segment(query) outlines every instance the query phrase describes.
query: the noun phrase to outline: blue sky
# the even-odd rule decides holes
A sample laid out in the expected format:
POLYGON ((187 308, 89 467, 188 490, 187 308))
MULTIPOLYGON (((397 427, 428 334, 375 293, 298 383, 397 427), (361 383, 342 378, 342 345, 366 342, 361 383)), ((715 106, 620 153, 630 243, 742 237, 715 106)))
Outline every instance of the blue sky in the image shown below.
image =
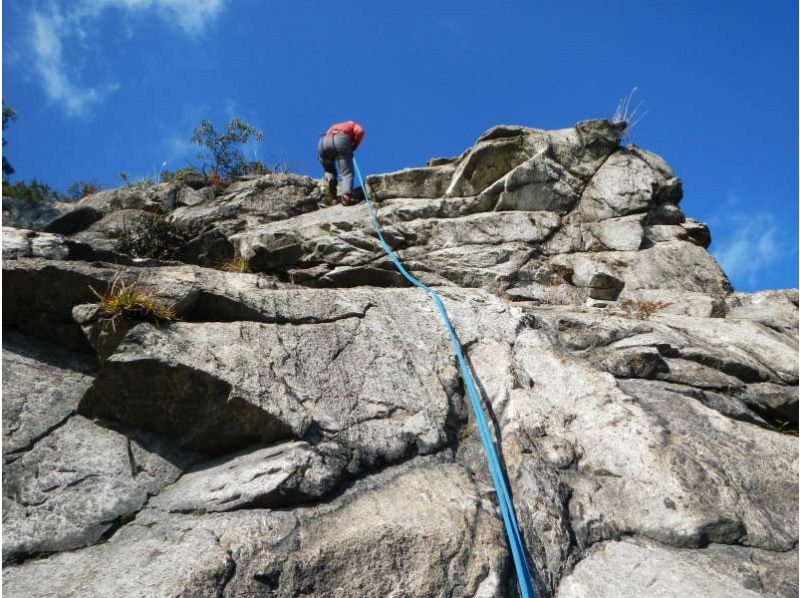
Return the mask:
POLYGON ((8 0, 3 3, 3 96, 19 115, 7 132, 7 157, 17 171, 12 180, 36 178, 63 190, 77 180, 95 179, 105 186, 117 186, 120 171, 139 177, 196 162, 194 149, 188 142, 192 130, 204 117, 221 126, 236 115, 264 130, 266 141, 247 153, 268 163, 288 161, 296 172, 319 176, 314 150, 317 135, 332 122, 353 118, 364 124, 367 134, 358 159, 364 171, 382 172, 423 164, 429 157, 458 154, 489 127, 500 123, 562 129, 584 119, 611 116, 618 100, 635 86, 645 114, 631 134, 634 142, 663 156, 684 182, 684 212, 712 226, 713 251, 739 291, 798 286, 798 192, 797 3, 785 1, 695 1, 451 2, 274 2, 255 0, 8 0))

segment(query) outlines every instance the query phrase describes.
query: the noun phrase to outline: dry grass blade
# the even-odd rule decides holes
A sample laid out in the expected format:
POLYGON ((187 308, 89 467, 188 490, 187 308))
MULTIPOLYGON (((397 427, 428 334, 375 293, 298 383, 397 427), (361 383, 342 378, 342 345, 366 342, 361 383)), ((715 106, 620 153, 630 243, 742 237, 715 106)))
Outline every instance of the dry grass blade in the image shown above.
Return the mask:
POLYGON ((218 265, 217 269, 222 271, 238 273, 251 273, 249 262, 246 258, 239 256, 223 262, 218 265))
POLYGON ((633 97, 638 89, 635 85, 627 96, 620 99, 611 120, 614 123, 625 123, 626 127, 625 132, 625 138, 630 139, 630 134, 633 129, 647 113, 647 111, 639 112, 644 103, 640 102, 631 109, 633 97))
POLYGON ((648 320, 657 312, 673 304, 671 302, 659 301, 650 301, 643 299, 637 299, 633 300, 625 300, 620 303, 620 307, 627 317, 633 317, 642 320, 648 320))
POLYGON ((99 311, 103 315, 103 319, 116 329, 116 320, 121 317, 140 320, 149 320, 155 322, 167 322, 176 320, 176 313, 174 305, 163 301, 150 290, 140 288, 138 280, 132 283, 126 283, 117 275, 111 282, 105 292, 101 293, 90 286, 90 290, 100 301, 99 311))

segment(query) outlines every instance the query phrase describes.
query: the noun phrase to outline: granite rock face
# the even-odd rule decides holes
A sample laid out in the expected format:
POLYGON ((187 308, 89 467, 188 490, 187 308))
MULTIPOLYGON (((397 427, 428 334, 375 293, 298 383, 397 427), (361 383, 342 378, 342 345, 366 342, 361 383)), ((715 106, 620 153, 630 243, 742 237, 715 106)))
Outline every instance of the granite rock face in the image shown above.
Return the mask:
MULTIPOLYGON (((323 185, 307 176, 272 174, 212 189, 201 179, 105 191, 68 205, 27 207, 4 201, 3 245, 3 589, 17 597, 139 596, 515 596, 514 569, 472 413, 440 317, 425 293, 408 285, 381 250, 365 205, 324 207, 323 185), (182 232, 173 262, 124 255, 117 240, 130 219, 156 222, 163 219, 182 232), (116 284, 135 288, 175 308, 176 321, 166 322, 130 313, 113 318, 99 310, 97 295, 116 284), (234 256, 250 273, 216 269, 234 256)), ((388 242, 413 274, 439 291, 476 375, 487 416, 509 480, 538 596, 797 596, 798 291, 735 292, 707 249, 712 239, 706 226, 681 214, 681 183, 661 157, 640 148, 619 146, 622 124, 587 121, 557 132, 502 125, 489 130, 460 156, 366 179, 388 242)))

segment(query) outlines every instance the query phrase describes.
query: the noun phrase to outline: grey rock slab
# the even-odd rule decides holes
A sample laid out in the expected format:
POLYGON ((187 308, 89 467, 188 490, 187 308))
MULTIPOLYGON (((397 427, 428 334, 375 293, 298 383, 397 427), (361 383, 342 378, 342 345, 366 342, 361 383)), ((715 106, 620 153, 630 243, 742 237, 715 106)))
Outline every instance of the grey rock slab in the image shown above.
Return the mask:
MULTIPOLYGON (((554 336, 554 342, 573 350, 608 346, 615 351, 641 347, 655 347, 664 357, 690 363, 678 363, 675 368, 687 370, 684 377, 691 383, 693 374, 686 369, 695 364, 709 369, 708 375, 713 376, 723 387, 741 388, 743 384, 772 380, 780 385, 782 379, 761 356, 764 351, 779 356, 773 361, 786 364, 787 372, 785 377, 791 380, 792 364, 796 364, 790 338, 771 329, 748 322, 727 321, 720 318, 689 317, 667 313, 667 308, 658 312, 648 320, 640 320, 614 307, 607 313, 596 311, 536 311, 537 316, 554 336), (718 338, 741 338, 741 342, 718 342, 718 338), (745 342, 745 338, 750 339, 751 347, 745 342)), ((707 369, 694 372, 699 376, 707 369)))
MULTIPOLYGON (((384 234, 392 245, 399 246, 398 252, 410 270, 433 273, 442 278, 467 286, 483 286, 482 278, 493 291, 503 285, 492 284, 500 277, 509 281, 533 251, 529 245, 542 241, 558 226, 558 216, 551 212, 528 213, 522 212, 507 212, 502 214, 490 213, 469 214, 461 217, 402 219, 384 227, 384 234)), ((294 220, 268 224, 231 237, 238 252, 248 258, 252 267, 257 270, 290 270, 300 274, 305 282, 323 286, 390 285, 405 284, 394 273, 391 264, 382 265, 385 256, 371 228, 365 206, 331 208, 298 217, 294 220), (354 268, 334 274, 329 274, 335 267, 354 268), (325 263, 330 269, 313 270, 325 263), (387 273, 376 272, 373 266, 378 266, 387 273)), ((391 222, 403 208, 399 201, 381 211, 380 217, 391 222)), ((450 208, 455 200, 441 201, 433 209, 440 211, 450 208)), ((414 210, 420 206, 412 204, 408 209, 414 210)))
POLYGON ((372 200, 379 202, 394 198, 438 198, 444 196, 455 170, 455 166, 450 164, 423 168, 410 168, 391 173, 367 176, 366 183, 369 195, 372 200))
MULTIPOLYGON (((771 425, 749 407, 746 402, 731 392, 724 390, 720 392, 697 388, 693 386, 657 381, 635 381, 634 392, 636 387, 649 386, 653 388, 686 396, 696 400, 705 406, 733 419, 751 423, 767 428, 772 429, 771 425)), ((625 390, 626 382, 621 382, 620 386, 625 390)))
POLYGON ((646 227, 645 231, 647 240, 652 243, 665 242, 676 240, 682 240, 691 242, 703 248, 707 248, 711 243, 711 236, 707 225, 692 219, 686 219, 676 224, 651 224, 646 227))
MULTIPOLYGON (((634 347, 663 344, 665 340, 656 329, 655 323, 620 317, 595 310, 582 310, 554 307, 538 309, 528 309, 529 315, 534 319, 537 328, 541 328, 550 338, 553 345, 572 351, 597 348, 612 345, 616 348, 623 349, 629 347, 634 347)), ((673 332, 669 339, 684 341, 685 337, 673 332)))
POLYGON ((155 210, 165 194, 172 190, 173 194, 177 189, 176 185, 168 183, 163 183, 155 185, 137 184, 117 189, 110 189, 86 196, 74 205, 91 208, 102 214, 107 214, 119 210, 134 209, 138 210, 145 209, 155 210))
POLYGON ((212 187, 205 187, 201 189, 194 189, 189 186, 187 186, 180 189, 177 194, 177 206, 193 206, 212 201, 215 197, 212 187))
POLYGON ((3 334, 3 399, 2 403, 3 419, 3 449, 4 461, 13 460, 17 453, 32 446, 35 441, 44 436, 76 411, 80 399, 91 384, 95 365, 92 360, 6 330, 3 334))
MULTIPOLYGON (((557 165, 566 169, 562 176, 553 179, 556 186, 573 176, 589 178, 611 152, 617 147, 621 128, 607 121, 582 121, 573 128, 554 131, 544 131, 519 127, 501 127, 490 130, 480 137, 477 143, 460 158, 457 168, 446 194, 450 196, 473 195, 483 192, 499 194, 502 189, 496 187, 498 183, 505 175, 524 162, 543 152, 551 159, 553 166, 557 165)), ((513 204, 517 201, 509 199, 513 204)))
POLYGON ((102 217, 102 212, 88 206, 83 206, 72 204, 67 204, 72 207, 65 211, 55 218, 44 225, 42 230, 46 232, 67 235, 71 235, 77 232, 84 230, 102 217))
MULTIPOLYGON (((106 361, 99 375, 79 406, 81 412, 92 417, 103 417, 150 430, 181 446, 209 453, 229 452, 257 442, 267 442, 286 437, 291 433, 287 420, 302 430, 307 425, 302 408, 285 389, 279 396, 269 396, 270 409, 262 409, 258 402, 253 404, 237 393, 232 393, 232 385, 223 377, 214 375, 217 362, 224 358, 228 369, 234 369, 238 358, 237 349, 230 343, 234 340, 253 349, 265 350, 251 341, 261 325, 250 323, 218 324, 189 324, 178 323, 158 328, 149 324, 139 324, 129 331, 116 350, 106 361)), ((250 385, 257 387, 262 376, 259 371, 242 371, 238 376, 254 378, 250 385)))
MULTIPOLYGON (((508 173, 503 179, 502 190, 495 209, 499 211, 506 210, 542 210, 567 213, 577 201, 583 189, 583 181, 549 156, 547 150, 543 150, 508 173)), ((492 192, 487 190, 487 194, 492 192)))
POLYGON ((382 226, 423 218, 449 218, 482 212, 490 212, 494 203, 491 197, 482 195, 470 197, 443 197, 435 199, 403 198, 388 200, 378 205, 377 216, 382 226))
POLYGON ((117 237, 125 230, 129 230, 142 223, 156 218, 158 214, 140 209, 119 209, 107 213, 101 218, 83 230, 71 236, 72 240, 88 244, 95 249, 113 250, 115 246, 117 237))
POLYGON ((124 516, 129 516, 141 508, 149 496, 176 478, 188 462, 185 456, 170 450, 149 438, 130 438, 76 415, 39 441, 29 450, 3 469, 3 561, 20 560, 39 554, 75 549, 95 543, 124 516))
POLYGON ((590 358, 591 362, 600 369, 620 378, 650 378, 663 373, 669 371, 669 362, 664 360, 657 348, 644 346, 646 347, 635 347, 624 349, 610 348, 593 351, 590 358))
POLYGON ((277 595, 354 596, 503 596, 510 572, 503 544, 502 526, 498 518, 479 496, 470 477, 458 465, 423 462, 388 471, 358 483, 331 504, 298 513, 298 526, 284 539, 270 541, 270 534, 259 537, 255 546, 245 551, 239 533, 223 534, 219 541, 230 548, 237 565, 236 573, 226 589, 226 596, 237 596, 261 590, 265 584, 277 595))
POLYGON ((651 205, 647 213, 647 222, 651 224, 668 224, 677 225, 682 224, 685 220, 685 216, 677 204, 671 203, 660 203, 651 205))
MULTIPOLYGON (((576 209, 581 218, 587 221, 601 220, 650 210, 653 205, 670 202, 675 208, 681 197, 680 184, 660 157, 636 148, 622 148, 613 153, 603 164, 590 180, 576 209)), ((654 224, 665 219, 655 218, 654 224)))
POLYGON ((190 521, 174 522, 149 521, 143 526, 134 521, 124 527, 108 542, 81 550, 66 552, 3 569, 3 586, 6 591, 21 598, 75 598, 89 596, 100 598, 115 598, 141 596, 160 598, 199 596, 222 596, 226 584, 233 574, 235 565, 229 553, 219 544, 217 535, 211 530, 194 525, 190 521))
POLYGON ((653 199, 653 194, 657 179, 657 175, 644 159, 626 149, 620 149, 611 155, 594 175, 585 190, 576 209, 581 218, 586 221, 594 221, 647 211, 653 199))
POLYGON ((501 524, 491 507, 479 495, 474 483, 462 468, 449 462, 422 458, 359 481, 328 504, 285 511, 255 509, 202 515, 170 515, 148 508, 101 545, 33 561, 4 569, 4 589, 19 597, 138 596, 243 596, 247 595, 384 596, 504 596, 509 573, 501 524))
POLYGON ((597 271, 591 278, 587 284, 590 299, 611 301, 616 300, 625 286, 625 282, 622 280, 605 272, 597 271))
POLYGON ((660 289, 637 289, 633 290, 623 289, 618 298, 619 302, 628 301, 634 302, 641 301, 648 303, 658 303, 666 304, 655 313, 662 314, 671 314, 707 318, 718 317, 724 317, 725 311, 725 299, 723 295, 702 293, 697 291, 660 289))
POLYGON ((626 289, 654 289, 685 290, 715 295, 726 295, 731 289, 730 282, 716 261, 703 249, 693 244, 680 241, 674 241, 635 251, 617 251, 561 254, 552 256, 549 262, 554 266, 566 268, 573 272, 573 283, 577 286, 588 286, 592 276, 599 272, 614 276, 625 282, 626 289))
POLYGON ((24 257, 37 257, 58 260, 65 259, 70 253, 69 245, 61 235, 37 232, 29 230, 12 228, 4 226, 2 232, 2 254, 4 259, 14 259, 24 257))
POLYGON ((403 236, 412 239, 415 245, 424 245, 429 249, 437 249, 470 245, 513 243, 540 243, 550 236, 560 224, 560 218, 553 212, 515 212, 509 212, 476 214, 455 218, 433 219, 414 221, 394 226, 393 229, 403 236))
POLYGON ((686 218, 680 225, 686 232, 690 240, 701 247, 708 248, 711 243, 711 234, 707 225, 705 224, 690 218, 686 218))
POLYGON ((462 196, 477 195, 517 166, 532 156, 532 148, 527 144, 525 135, 478 141, 462 160, 454 172, 450 184, 444 193, 448 196, 462 196))
POLYGON ((586 226, 587 230, 599 241, 601 245, 610 250, 625 251, 638 250, 642 244, 643 234, 642 224, 640 218, 634 216, 626 218, 612 219, 599 223, 591 223, 586 226))
POLYGON ((536 595, 546 597, 553 596, 559 580, 575 561, 574 539, 568 515, 568 506, 571 490, 559 472, 573 466, 577 458, 575 447, 568 438, 557 436, 537 436, 533 430, 535 438, 527 436, 520 443, 516 434, 506 435, 503 441, 504 457, 513 491, 515 507, 532 566, 531 570, 536 595))
POLYGON ((306 442, 287 442, 263 448, 248 449, 238 454, 199 464, 182 475, 178 481, 164 489, 150 502, 148 506, 174 512, 206 512, 229 511, 245 508, 274 508, 321 497, 330 492, 341 476, 344 464, 342 460, 326 459, 306 442))
POLYGON ((322 262, 345 265, 363 264, 377 256, 380 250, 377 240, 361 235, 359 246, 355 246, 340 238, 343 233, 366 231, 369 224, 366 206, 358 205, 353 207, 337 206, 281 221, 250 227, 244 232, 233 235, 229 238, 237 253, 248 259, 252 268, 259 270, 291 265, 316 265, 322 262))
POLYGON ((5 324, 32 335, 41 336, 67 347, 91 351, 79 324, 88 324, 88 313, 74 320, 73 308, 98 301, 91 288, 103 293, 117 275, 126 284, 136 284, 143 290, 150 291, 165 304, 173 304, 179 318, 194 321, 228 321, 245 320, 284 323, 302 323, 323 322, 362 315, 371 303, 370 294, 356 292, 332 297, 324 291, 289 288, 263 275, 232 273, 193 266, 127 267, 109 264, 23 258, 4 261, 4 291, 3 314, 5 324), (58 288, 58 293, 41 293, 42 288, 58 288))
POLYGON ((550 254, 615 250, 618 251, 635 251, 641 247, 644 237, 642 224, 643 216, 617 218, 591 223, 568 223, 561 227, 542 247, 543 253, 550 254))
POLYGON ((470 288, 481 288, 493 293, 502 294, 517 277, 517 273, 530 258, 534 251, 525 243, 507 243, 500 244, 458 246, 429 251, 424 248, 411 248, 397 252, 407 267, 424 282, 438 285, 448 283, 470 288), (426 278, 426 273, 434 277, 426 278))
POLYGON ((743 363, 755 362, 762 373, 772 381, 792 385, 796 384, 798 379, 798 362, 796 350, 796 341, 792 335, 779 332, 755 322, 746 320, 733 320, 714 318, 694 318, 678 316, 670 316, 664 321, 674 330, 689 334, 700 343, 724 349, 725 353, 734 356, 739 356, 743 363))
POLYGON ((61 230, 53 230, 54 233, 67 233, 74 232, 75 223, 88 225, 99 217, 97 213, 80 208, 74 203, 44 201, 33 203, 24 198, 3 196, 2 201, 2 222, 4 226, 41 231, 48 229, 50 225, 63 219, 71 225, 61 230), (74 212, 76 216, 70 216, 74 212))
POLYGON ((795 334, 798 327, 798 291, 793 289, 774 291, 763 291, 751 294, 747 293, 734 293, 726 298, 727 313, 725 317, 732 319, 749 320, 761 323, 772 328, 794 330, 795 334))
POLYGON ((764 596, 787 598, 797 595, 797 581, 795 573, 797 568, 797 553, 774 553, 741 547, 732 547, 715 545, 699 550, 675 549, 650 542, 625 540, 617 542, 607 542, 592 548, 571 574, 565 577, 559 586, 558 598, 618 597, 643 595, 664 598, 682 598, 686 596, 702 596, 706 598, 755 598, 764 596))
POLYGON ((751 408, 775 420, 781 420, 792 423, 796 426, 798 422, 798 386, 787 386, 770 383, 757 383, 755 384, 748 384, 744 391, 738 397, 751 408))
MULTIPOLYGON (((457 382, 446 337, 424 294, 412 291, 374 292, 370 309, 365 314, 327 322, 284 325, 249 322, 211 323, 176 323, 158 328, 144 323, 131 330, 107 362, 81 404, 81 412, 117 419, 167 435, 180 444, 211 453, 227 452, 255 443, 304 436, 312 425, 352 450, 353 467, 378 461, 395 461, 411 450, 430 453, 446 441, 445 423, 457 382)), ((313 295, 325 301, 322 291, 313 295)))
POLYGON ((712 368, 693 361, 677 358, 664 358, 666 368, 656 374, 657 379, 675 383, 689 385, 705 389, 714 389, 724 391, 729 391, 744 389, 744 384, 741 380, 712 368))
POLYGON ((505 294, 511 301, 520 301, 531 302, 535 305, 583 305, 588 297, 588 291, 568 284, 543 284, 536 282, 532 282, 511 287, 505 290, 505 294))
POLYGON ((525 134, 527 145, 533 148, 532 155, 545 148, 551 157, 581 179, 588 180, 611 154, 618 148, 620 136, 623 130, 619 123, 612 123, 607 120, 588 120, 579 122, 572 128, 548 131, 527 130, 525 134))
POLYGON ((199 229, 211 226, 220 228, 227 234, 250 229, 264 223, 288 219, 299 214, 315 210, 323 194, 317 182, 309 177, 290 174, 270 174, 251 180, 234 183, 218 196, 210 197, 207 191, 197 192, 203 194, 203 199, 187 191, 177 195, 178 207, 170 213, 169 219, 179 225, 190 228, 199 229), (188 205, 179 205, 186 202, 185 197, 192 197, 188 205))
POLYGON ((579 450, 578 467, 567 472, 573 495, 569 505, 571 522, 579 543, 588 544, 622 533, 637 533, 675 546, 699 546, 706 542, 742 543, 768 549, 785 550, 796 542, 797 491, 794 479, 797 466, 797 447, 789 437, 728 418, 687 397, 629 381, 622 391, 611 376, 596 371, 580 360, 557 352, 536 330, 526 330, 518 336, 514 349, 517 366, 532 380, 533 388, 511 390, 502 422, 504 438, 516 430, 539 431, 568 438, 579 450), (750 459, 741 459, 742 450, 746 450, 750 459))
POLYGON ((4 325, 72 350, 91 351, 78 326, 72 319, 71 311, 74 305, 91 302, 96 299, 90 288, 104 289, 106 281, 113 277, 115 270, 110 267, 95 267, 82 262, 49 260, 38 258, 22 258, 3 261, 3 317, 4 325))

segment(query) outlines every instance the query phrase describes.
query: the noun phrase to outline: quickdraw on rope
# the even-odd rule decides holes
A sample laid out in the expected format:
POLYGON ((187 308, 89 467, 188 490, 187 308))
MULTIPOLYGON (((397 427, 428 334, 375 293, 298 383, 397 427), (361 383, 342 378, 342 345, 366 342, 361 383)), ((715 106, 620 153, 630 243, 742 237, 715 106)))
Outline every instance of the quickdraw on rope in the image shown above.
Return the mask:
POLYGON ((434 302, 441 316, 450 339, 451 345, 469 396, 495 488, 515 567, 520 594, 522 598, 535 598, 524 549, 524 545, 506 481, 484 414, 471 369, 463 354, 461 346, 443 303, 436 291, 419 281, 407 271, 384 238, 376 212, 369 198, 366 186, 357 163, 354 158, 354 169, 364 193, 366 204, 377 236, 384 251, 401 274, 413 285, 426 291, 434 302))

